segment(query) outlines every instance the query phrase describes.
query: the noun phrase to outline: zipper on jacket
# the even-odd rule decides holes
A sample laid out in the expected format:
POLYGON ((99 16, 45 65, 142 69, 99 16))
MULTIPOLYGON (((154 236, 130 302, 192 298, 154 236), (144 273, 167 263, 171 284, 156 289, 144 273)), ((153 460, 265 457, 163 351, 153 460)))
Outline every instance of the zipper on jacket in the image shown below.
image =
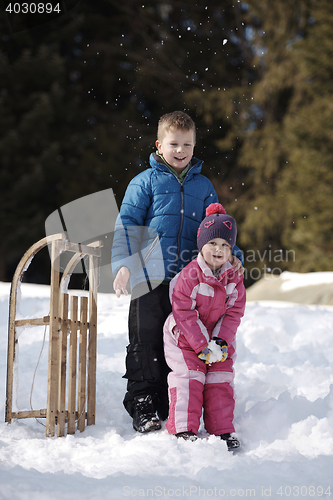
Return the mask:
POLYGON ((183 229, 184 221, 184 182, 185 182, 188 175, 191 171, 194 166, 193 164, 188 170, 182 182, 181 183, 179 179, 169 168, 169 172, 171 172, 171 174, 175 176, 180 185, 181 207, 181 212, 180 228, 178 232, 177 239, 177 249, 176 258, 174 262, 174 271, 172 271, 176 274, 177 269, 178 259, 180 248, 180 236, 183 229))
POLYGON ((184 188, 182 182, 181 185, 181 222, 180 229, 178 233, 177 242, 177 256, 176 269, 177 271, 177 266, 179 253, 180 249, 180 242, 181 234, 183 226, 184 218, 184 188))
POLYGON ((191 170, 192 170, 193 166, 187 171, 187 172, 184 179, 183 178, 183 182, 180 182, 179 178, 175 176, 179 183, 180 183, 181 189, 181 223, 177 238, 177 257, 175 263, 175 271, 177 271, 178 260, 180 248, 180 239, 183 226, 184 218, 184 184, 187 177, 191 170))

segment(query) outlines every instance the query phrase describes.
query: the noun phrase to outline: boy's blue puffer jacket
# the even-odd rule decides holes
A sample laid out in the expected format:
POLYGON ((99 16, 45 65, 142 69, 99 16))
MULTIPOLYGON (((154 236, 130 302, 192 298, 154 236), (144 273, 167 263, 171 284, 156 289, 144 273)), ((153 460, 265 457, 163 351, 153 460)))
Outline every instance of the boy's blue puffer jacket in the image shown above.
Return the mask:
POLYGON ((211 181, 201 174, 202 161, 192 157, 192 165, 182 183, 177 178, 156 154, 150 154, 150 168, 137 175, 129 184, 124 197, 116 223, 112 252, 112 271, 115 277, 120 267, 125 266, 130 269, 132 291, 134 286, 147 280, 161 282, 168 281, 196 256, 197 252, 196 241, 197 231, 201 221, 205 216, 206 209, 210 203, 219 202, 211 181))

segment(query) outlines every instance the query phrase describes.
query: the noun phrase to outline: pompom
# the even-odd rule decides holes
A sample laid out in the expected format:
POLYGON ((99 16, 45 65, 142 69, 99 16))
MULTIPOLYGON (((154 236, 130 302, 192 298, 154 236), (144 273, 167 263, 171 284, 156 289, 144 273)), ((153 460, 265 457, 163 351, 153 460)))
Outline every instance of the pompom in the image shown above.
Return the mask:
POLYGON ((206 210, 206 216, 207 216, 215 214, 226 214, 226 210, 224 208, 220 203, 213 203, 209 205, 206 210))

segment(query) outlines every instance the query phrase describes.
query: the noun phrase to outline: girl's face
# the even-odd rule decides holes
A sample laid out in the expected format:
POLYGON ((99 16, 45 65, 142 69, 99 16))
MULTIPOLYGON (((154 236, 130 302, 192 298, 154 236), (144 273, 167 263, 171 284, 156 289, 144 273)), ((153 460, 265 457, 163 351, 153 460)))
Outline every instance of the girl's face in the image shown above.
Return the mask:
POLYGON ((161 142, 157 140, 156 145, 159 153, 163 156, 167 163, 179 173, 186 167, 192 158, 195 144, 195 136, 193 130, 184 131, 177 129, 173 131, 166 131, 161 142))
POLYGON ((224 263, 228 261, 231 255, 232 250, 229 244, 226 240, 219 238, 214 238, 204 245, 201 250, 201 253, 206 263, 211 270, 215 270, 220 268, 224 263))

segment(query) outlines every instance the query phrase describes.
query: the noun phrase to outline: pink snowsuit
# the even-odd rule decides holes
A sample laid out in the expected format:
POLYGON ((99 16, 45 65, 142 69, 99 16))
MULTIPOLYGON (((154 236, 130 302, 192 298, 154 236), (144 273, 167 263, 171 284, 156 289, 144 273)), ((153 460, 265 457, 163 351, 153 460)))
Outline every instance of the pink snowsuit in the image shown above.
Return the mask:
POLYGON ((216 278, 205 262, 200 253, 197 258, 190 263, 170 282, 170 296, 172 304, 172 312, 167 319, 164 326, 164 340, 165 358, 172 371, 168 374, 169 398, 169 417, 166 424, 167 430, 172 434, 187 431, 198 432, 203 407, 205 430, 210 434, 217 435, 234 432, 233 419, 234 410, 233 369, 233 361, 236 357, 235 348, 235 335, 245 309, 246 294, 242 276, 238 276, 233 266, 228 261, 223 265, 220 275, 216 278), (217 362, 207 365, 196 355, 205 348, 213 336, 223 339, 228 343, 228 358, 223 362, 217 362))

